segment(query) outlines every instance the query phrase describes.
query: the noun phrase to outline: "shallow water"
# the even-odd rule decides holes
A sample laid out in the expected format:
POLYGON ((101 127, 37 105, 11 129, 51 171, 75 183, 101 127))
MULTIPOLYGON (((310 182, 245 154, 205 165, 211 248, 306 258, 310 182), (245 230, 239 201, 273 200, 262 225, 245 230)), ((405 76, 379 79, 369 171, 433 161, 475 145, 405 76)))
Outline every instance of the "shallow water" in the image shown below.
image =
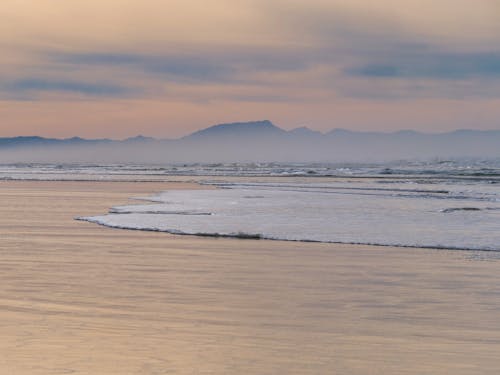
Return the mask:
POLYGON ((219 189, 190 192, 181 190, 164 192, 144 199, 154 201, 150 203, 115 207, 107 215, 82 218, 89 221, 116 228, 164 231, 171 233, 262 238, 281 240, 374 244, 378 245, 468 249, 500 251, 500 185, 465 181, 439 181, 414 183, 410 181, 393 181, 389 184, 377 179, 338 179, 333 182, 317 183, 313 180, 304 182, 215 182, 209 183, 219 189))

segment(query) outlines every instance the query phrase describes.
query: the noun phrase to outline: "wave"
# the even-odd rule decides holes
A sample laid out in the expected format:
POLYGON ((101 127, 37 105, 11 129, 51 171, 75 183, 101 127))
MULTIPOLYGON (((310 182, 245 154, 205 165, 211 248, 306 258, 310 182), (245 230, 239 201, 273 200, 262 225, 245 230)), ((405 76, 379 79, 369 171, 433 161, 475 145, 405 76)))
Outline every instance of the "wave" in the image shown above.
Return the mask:
POLYGON ((318 192, 327 192, 333 190, 344 190, 365 191, 388 192, 404 192, 434 194, 448 194, 451 192, 442 189, 438 190, 434 189, 416 189, 394 188, 363 187, 361 187, 332 186, 331 184, 326 185, 306 184, 280 184, 258 183, 250 183, 208 182, 201 182, 202 185, 212 185, 223 188, 239 187, 240 188, 281 188, 279 189, 287 188, 291 188, 295 191, 303 189, 310 191, 318 190, 318 192))
POLYGON ((404 178, 423 179, 470 180, 484 181, 489 180, 497 184, 500 180, 500 160, 471 160, 433 161, 394 161, 383 163, 302 163, 283 162, 251 163, 211 163, 153 164, 149 165, 135 164, 97 164, 93 163, 85 164, 74 163, 62 164, 44 164, 28 163, 0 164, 0 178, 25 179, 25 178, 50 179, 68 175, 91 176, 95 179, 108 178, 112 175, 117 177, 138 176, 148 176, 161 179, 173 176, 189 176, 198 177, 202 176, 239 177, 291 177, 312 180, 323 177, 378 178, 383 179, 404 178))
POLYGON ((461 211, 480 211, 483 209, 476 207, 460 207, 456 208, 448 208, 440 210, 440 212, 447 213, 449 213, 461 211))
POLYGON ((135 211, 120 210, 114 209, 110 209, 109 212, 111 214, 131 214, 154 215, 174 215, 197 216, 209 216, 213 214, 209 212, 200 212, 178 211, 163 211, 159 210, 143 211, 139 212, 135 211))
POLYGON ((395 242, 391 243, 352 241, 323 241, 311 239, 292 239, 269 236, 261 233, 248 233, 244 232, 230 233, 208 232, 194 232, 182 231, 174 229, 165 229, 130 226, 113 224, 93 217, 76 217, 75 220, 84 221, 101 225, 109 228, 127 230, 167 233, 175 235, 220 238, 246 239, 257 240, 283 241, 290 242, 319 243, 333 244, 356 245, 370 246, 391 247, 422 249, 447 250, 464 251, 477 251, 500 252, 500 247, 469 247, 451 246, 432 244, 407 244, 395 242))
POLYGON ((255 238, 315 242, 473 250, 499 250, 500 234, 497 227, 500 220, 500 192, 495 185, 473 181, 460 181, 450 180, 412 186, 406 180, 387 186, 377 185, 380 179, 366 178, 356 179, 350 178, 317 180, 293 179, 256 179, 252 177, 202 181, 209 188, 197 190, 172 190, 147 197, 137 197, 142 203, 111 208, 106 216, 95 216, 87 220, 111 227, 217 237, 255 238))

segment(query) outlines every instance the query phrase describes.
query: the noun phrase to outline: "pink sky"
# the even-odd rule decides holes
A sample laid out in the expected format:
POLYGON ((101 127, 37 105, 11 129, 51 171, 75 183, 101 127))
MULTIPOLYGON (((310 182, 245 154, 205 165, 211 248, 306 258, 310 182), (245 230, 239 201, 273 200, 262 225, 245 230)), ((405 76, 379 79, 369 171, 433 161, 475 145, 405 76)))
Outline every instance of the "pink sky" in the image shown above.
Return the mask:
POLYGON ((0 11, 0 137, 20 135, 69 136, 124 138, 140 134, 159 137, 177 137, 216 123, 268 119, 287 129, 304 126, 323 131, 334 128, 389 131, 403 129, 437 132, 462 128, 481 129, 500 129, 500 9, 498 1, 418 0, 369 2, 362 0, 246 0, 172 1, 146 0, 68 1, 38 0, 27 1, 5 0, 0 11))

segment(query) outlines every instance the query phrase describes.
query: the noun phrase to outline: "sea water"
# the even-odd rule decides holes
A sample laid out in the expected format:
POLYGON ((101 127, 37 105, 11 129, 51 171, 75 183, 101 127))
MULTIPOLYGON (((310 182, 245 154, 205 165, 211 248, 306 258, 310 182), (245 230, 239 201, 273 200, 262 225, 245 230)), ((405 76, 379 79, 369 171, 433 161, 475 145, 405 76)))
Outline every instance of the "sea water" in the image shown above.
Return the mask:
POLYGON ((223 179, 217 170, 213 175, 220 177, 201 182, 216 188, 208 190, 177 190, 165 192, 147 198, 148 203, 113 208, 107 215, 84 218, 87 220, 111 227, 160 231, 182 234, 286 240, 444 248, 451 249, 468 249, 500 251, 500 173, 497 165, 484 163, 462 165, 454 161, 421 165, 408 163, 397 166, 337 166, 336 175, 328 176, 326 166, 266 166, 268 175, 288 175, 286 179, 265 180, 265 172, 255 179, 257 169, 262 174, 263 166, 242 168, 237 174, 234 168, 224 176, 255 176, 251 179, 223 179), (297 178, 289 178, 292 173, 297 178), (321 179, 311 177, 321 175, 321 179))
POLYGON ((106 215, 87 217, 81 219, 116 228, 159 231, 181 234, 286 240, 444 248, 500 251, 500 165, 498 161, 463 160, 459 161, 397 162, 382 164, 308 164, 262 163, 196 164, 153 166, 119 165, 9 165, 0 167, 0 179, 37 179, 132 180, 174 180, 181 177, 188 177, 207 186, 207 190, 172 190, 147 197, 139 204, 111 208, 106 215))

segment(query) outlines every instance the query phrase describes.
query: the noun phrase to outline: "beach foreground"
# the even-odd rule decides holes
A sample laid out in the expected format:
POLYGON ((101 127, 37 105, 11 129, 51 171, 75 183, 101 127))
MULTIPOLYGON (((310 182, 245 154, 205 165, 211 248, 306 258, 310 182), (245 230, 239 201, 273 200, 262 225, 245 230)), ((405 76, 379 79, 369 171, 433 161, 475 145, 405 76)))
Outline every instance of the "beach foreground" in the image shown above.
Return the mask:
POLYGON ((111 206, 127 203, 127 198, 173 188, 200 188, 194 184, 106 182, 80 182, 2 181, 0 185, 0 373, 11 374, 412 374, 497 374, 500 367, 500 258, 497 253, 244 240, 187 237, 157 233, 111 229, 72 219, 76 217, 105 213, 111 206))

